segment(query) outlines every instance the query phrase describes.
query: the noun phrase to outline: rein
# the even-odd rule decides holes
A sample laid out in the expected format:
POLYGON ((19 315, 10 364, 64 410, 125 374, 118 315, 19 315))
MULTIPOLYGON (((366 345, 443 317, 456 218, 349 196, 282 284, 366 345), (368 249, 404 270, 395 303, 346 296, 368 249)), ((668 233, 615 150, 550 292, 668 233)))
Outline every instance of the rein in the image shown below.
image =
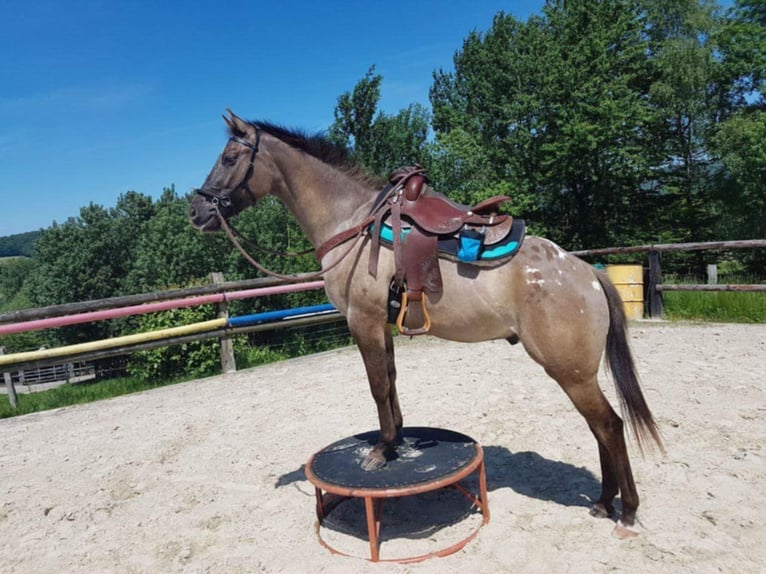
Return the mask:
POLYGON ((282 257, 297 257, 305 255, 314 251, 314 248, 311 248, 296 252, 290 251, 284 251, 264 248, 249 240, 237 229, 230 223, 227 222, 233 234, 248 247, 257 251, 263 254, 282 257))
POLYGON ((347 241, 353 238, 354 240, 340 258, 327 268, 308 275, 304 274, 298 275, 294 275, 281 274, 270 270, 259 263, 245 250, 237 239, 231 227, 216 205, 216 212, 222 227, 232 243, 244 258, 254 267, 258 270, 269 276, 288 281, 305 281, 321 277, 339 264, 350 254, 357 244, 360 238, 365 234, 366 226, 356 226, 354 235, 349 236, 343 241, 347 241))

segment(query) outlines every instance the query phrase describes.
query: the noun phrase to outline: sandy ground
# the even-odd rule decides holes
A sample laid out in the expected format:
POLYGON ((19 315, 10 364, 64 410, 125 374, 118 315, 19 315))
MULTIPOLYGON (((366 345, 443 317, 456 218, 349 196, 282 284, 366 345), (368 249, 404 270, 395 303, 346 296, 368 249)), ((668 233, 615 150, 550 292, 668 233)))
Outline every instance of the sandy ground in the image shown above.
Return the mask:
MULTIPOLYGON (((369 545, 353 501, 340 505, 336 519, 320 529, 325 540, 358 557, 335 556, 320 545, 315 530, 314 491, 302 469, 310 454, 343 437, 376 428, 376 416, 357 351, 351 348, 96 403, 0 421, 0 571, 4 573, 145 572, 416 572, 428 573, 567 572, 715 572, 752 573, 766 571, 766 383, 766 326, 636 323, 630 335, 647 397, 665 436, 667 456, 630 450, 641 500, 639 537, 625 541, 612 536, 613 521, 590 517, 587 506, 599 492, 600 473, 595 440, 559 388, 517 347, 502 342, 462 345, 431 339, 398 340, 399 386, 406 424, 449 428, 470 435, 485 447, 491 521, 458 553, 412 565, 372 564, 364 560, 369 545)), ((481 518, 445 493, 394 501, 384 511, 382 558, 432 551, 470 533, 481 518)), ((611 382, 601 382, 614 405, 611 382)))

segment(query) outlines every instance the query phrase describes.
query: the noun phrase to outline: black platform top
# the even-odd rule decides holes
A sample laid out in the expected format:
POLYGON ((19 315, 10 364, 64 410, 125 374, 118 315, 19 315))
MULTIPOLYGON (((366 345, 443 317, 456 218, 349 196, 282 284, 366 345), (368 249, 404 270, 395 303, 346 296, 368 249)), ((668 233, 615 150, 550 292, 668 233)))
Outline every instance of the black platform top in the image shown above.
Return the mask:
POLYGON ((477 459, 478 451, 475 440, 461 433, 443 429, 423 427, 405 427, 400 434, 400 442, 395 455, 384 468, 374 471, 366 471, 361 468, 361 464, 378 440, 379 431, 373 431, 348 437, 331 444, 315 454, 310 463, 310 471, 323 482, 343 488, 376 489, 392 489, 414 486, 434 482, 459 471, 477 459))

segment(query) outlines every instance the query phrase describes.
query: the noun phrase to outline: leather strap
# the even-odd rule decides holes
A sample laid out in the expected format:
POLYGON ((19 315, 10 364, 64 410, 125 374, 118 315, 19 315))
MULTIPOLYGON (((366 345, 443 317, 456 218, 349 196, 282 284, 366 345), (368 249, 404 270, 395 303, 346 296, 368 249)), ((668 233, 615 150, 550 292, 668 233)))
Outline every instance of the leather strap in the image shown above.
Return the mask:
POLYGON ((364 233, 369 225, 375 220, 374 216, 369 216, 360 223, 339 233, 332 237, 318 248, 315 250, 315 256, 320 263, 326 254, 343 243, 351 239, 358 237, 364 233))
POLYGON ((402 231, 401 212, 402 196, 400 192, 391 203, 391 220, 393 236, 393 247, 395 263, 395 283, 400 286, 403 284, 405 272, 404 265, 402 243, 402 231))
MULTIPOLYGON (((382 220, 383 213, 387 210, 384 207, 393 186, 387 184, 381 191, 376 198, 370 213, 367 218, 357 225, 353 227, 340 232, 328 240, 315 250, 315 256, 320 263, 324 256, 330 251, 345 242, 363 233, 370 224, 377 221, 378 217, 382 220)), ((379 235, 379 223, 375 225, 379 235)), ((374 235, 373 242, 376 240, 374 235)), ((375 270, 377 266, 377 257, 375 270)), ((371 271, 374 276, 376 274, 371 271)))
POLYGON ((387 209, 379 209, 375 215, 374 219, 370 253, 368 265, 368 272, 372 277, 377 278, 377 271, 380 249, 380 236, 384 218, 388 211, 387 209))

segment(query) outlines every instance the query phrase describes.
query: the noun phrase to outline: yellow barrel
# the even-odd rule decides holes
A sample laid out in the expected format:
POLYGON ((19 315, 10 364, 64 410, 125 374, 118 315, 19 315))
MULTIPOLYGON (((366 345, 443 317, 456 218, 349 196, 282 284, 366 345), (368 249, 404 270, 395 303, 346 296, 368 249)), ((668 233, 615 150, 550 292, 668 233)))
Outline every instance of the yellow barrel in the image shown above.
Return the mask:
POLYGON ((643 291, 643 269, 641 265, 607 265, 606 270, 607 274, 616 287, 622 300, 627 319, 642 319, 644 310, 643 291))

